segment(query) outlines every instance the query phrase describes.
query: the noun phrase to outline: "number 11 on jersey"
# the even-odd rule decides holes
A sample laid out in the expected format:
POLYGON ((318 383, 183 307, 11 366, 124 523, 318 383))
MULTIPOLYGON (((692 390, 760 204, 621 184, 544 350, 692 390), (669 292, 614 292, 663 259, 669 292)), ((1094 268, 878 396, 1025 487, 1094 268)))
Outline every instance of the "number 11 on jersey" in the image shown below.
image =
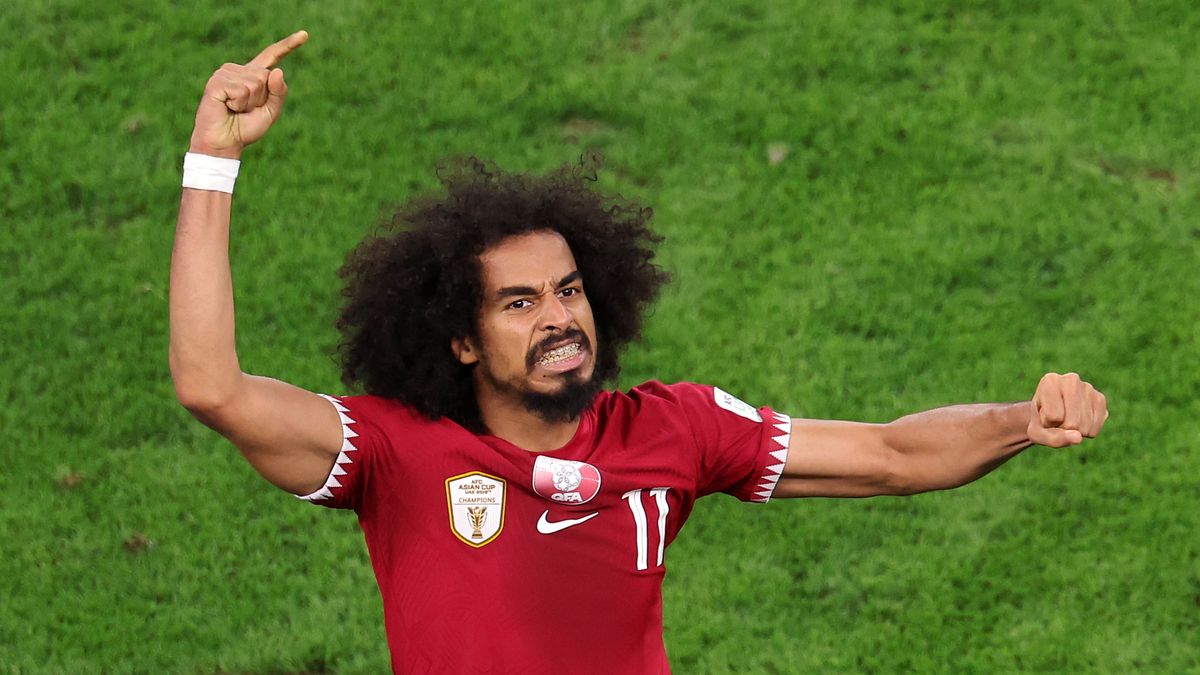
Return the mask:
MULTIPOLYGON (((647 513, 642 502, 643 489, 637 489, 626 492, 623 497, 627 502, 633 517, 636 530, 637 570, 643 571, 648 569, 648 557, 649 541, 647 513)), ((668 487, 659 487, 648 490, 653 497, 657 512, 657 519, 658 542, 656 560, 656 566, 662 566, 663 562, 666 534, 666 524, 669 511, 669 504, 667 499, 668 487)))

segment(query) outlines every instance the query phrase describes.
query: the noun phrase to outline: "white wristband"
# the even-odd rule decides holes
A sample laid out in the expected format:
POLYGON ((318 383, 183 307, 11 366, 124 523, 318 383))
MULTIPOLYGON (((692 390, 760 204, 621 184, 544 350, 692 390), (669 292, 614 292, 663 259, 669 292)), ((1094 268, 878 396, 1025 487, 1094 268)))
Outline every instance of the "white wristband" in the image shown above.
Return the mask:
POLYGON ((185 154, 183 172, 182 187, 195 189, 233 193, 235 182, 239 172, 240 160, 216 157, 202 154, 189 152, 185 154))

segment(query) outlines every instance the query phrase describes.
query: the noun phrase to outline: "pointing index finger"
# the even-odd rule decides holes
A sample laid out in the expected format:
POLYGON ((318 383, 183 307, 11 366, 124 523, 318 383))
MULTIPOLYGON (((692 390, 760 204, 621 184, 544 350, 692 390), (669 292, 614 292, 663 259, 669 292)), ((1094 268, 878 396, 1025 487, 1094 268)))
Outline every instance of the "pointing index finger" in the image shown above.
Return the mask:
POLYGON ((300 30, 268 46, 250 61, 247 66, 269 69, 274 67, 290 53, 305 43, 309 37, 306 30, 300 30))

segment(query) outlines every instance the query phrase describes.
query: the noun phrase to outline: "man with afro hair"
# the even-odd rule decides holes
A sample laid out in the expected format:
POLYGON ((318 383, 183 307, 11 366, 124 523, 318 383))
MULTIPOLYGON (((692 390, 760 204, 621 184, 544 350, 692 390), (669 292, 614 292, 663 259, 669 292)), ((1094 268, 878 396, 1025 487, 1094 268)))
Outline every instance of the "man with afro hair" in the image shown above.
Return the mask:
POLYGON ((171 274, 170 365, 178 399, 193 415, 231 440, 263 478, 307 501, 357 512, 381 591, 393 667, 398 673, 532 672, 658 673, 670 670, 663 645, 661 591, 666 551, 699 497, 720 491, 754 503, 791 497, 901 495, 951 488, 973 481, 1033 444, 1062 448, 1096 435, 1107 417, 1105 398, 1075 374, 1043 376, 1029 402, 951 406, 877 424, 791 418, 767 407, 754 407, 711 385, 649 382, 622 393, 603 389, 617 374, 620 349, 640 335, 643 315, 668 277, 655 263, 649 209, 598 194, 589 186, 587 164, 540 177, 506 173, 481 160, 458 161, 441 171, 444 194, 411 202, 386 228, 357 247, 344 268, 346 303, 340 317, 344 380, 366 394, 342 397, 321 396, 274 379, 244 374, 236 356, 228 244, 232 191, 242 149, 262 136, 279 117, 288 90, 277 62, 308 39, 303 30, 271 45, 246 65, 226 64, 208 80, 187 154, 171 274))

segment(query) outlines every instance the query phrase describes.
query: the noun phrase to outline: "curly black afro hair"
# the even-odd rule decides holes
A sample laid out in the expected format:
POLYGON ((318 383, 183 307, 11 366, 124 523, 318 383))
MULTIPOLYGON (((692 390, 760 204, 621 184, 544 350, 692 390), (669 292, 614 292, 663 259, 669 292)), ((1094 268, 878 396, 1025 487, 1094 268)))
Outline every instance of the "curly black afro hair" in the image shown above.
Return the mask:
POLYGON ((644 315, 670 276, 653 262, 660 237, 647 227, 653 211, 636 203, 597 192, 590 186, 601 159, 594 155, 543 176, 504 172, 493 164, 473 157, 439 167, 438 175, 446 193, 412 200, 353 251, 338 274, 344 279, 346 303, 336 323, 341 333, 342 380, 350 387, 360 386, 366 393, 399 400, 433 419, 445 416, 472 430, 483 430, 469 367, 460 363, 451 352, 452 338, 475 337, 482 296, 480 254, 508 237, 549 229, 564 236, 576 260, 595 319, 598 343, 594 376, 599 383, 613 380, 619 371, 618 352, 641 334, 644 315))

